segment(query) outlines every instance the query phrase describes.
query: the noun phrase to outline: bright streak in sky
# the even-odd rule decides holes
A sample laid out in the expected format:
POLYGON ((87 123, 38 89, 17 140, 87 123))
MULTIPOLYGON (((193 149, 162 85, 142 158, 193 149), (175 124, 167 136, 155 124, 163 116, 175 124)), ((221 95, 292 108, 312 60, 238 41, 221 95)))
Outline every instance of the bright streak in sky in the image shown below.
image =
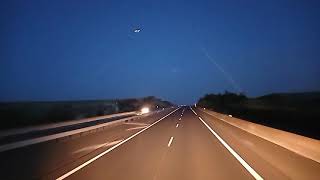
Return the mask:
POLYGON ((215 65, 215 66, 223 75, 226 79, 233 87, 236 91, 240 93, 241 92, 243 92, 241 88, 235 81, 233 77, 228 73, 226 71, 222 66, 217 63, 218 62, 214 60, 210 55, 206 49, 206 48, 203 47, 202 50, 207 58, 211 63, 215 65))

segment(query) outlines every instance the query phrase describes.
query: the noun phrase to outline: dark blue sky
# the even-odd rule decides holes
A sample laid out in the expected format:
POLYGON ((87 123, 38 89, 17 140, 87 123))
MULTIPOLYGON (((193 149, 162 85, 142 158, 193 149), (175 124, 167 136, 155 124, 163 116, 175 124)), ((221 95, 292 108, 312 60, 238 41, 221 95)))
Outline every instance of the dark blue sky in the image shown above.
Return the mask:
POLYGON ((192 103, 205 93, 229 91, 243 91, 251 97, 273 92, 291 92, 320 90, 320 1, 284 0, 264 1, 248 0, 242 1, 238 0, 176 1, 168 0, 148 1, 131 0, 123 1, 37 0, 10 1, 0 3, 0 54, 0 101, 37 100, 101 99, 135 97, 154 95, 178 103, 192 103), (134 27, 142 27, 141 33, 133 33, 134 27))

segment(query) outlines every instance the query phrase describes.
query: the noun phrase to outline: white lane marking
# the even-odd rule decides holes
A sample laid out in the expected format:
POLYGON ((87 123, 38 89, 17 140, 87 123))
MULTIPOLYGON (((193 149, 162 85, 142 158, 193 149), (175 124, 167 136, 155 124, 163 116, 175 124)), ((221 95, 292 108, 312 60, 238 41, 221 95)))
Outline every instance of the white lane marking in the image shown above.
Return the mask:
POLYGON ((102 144, 98 144, 90 146, 85 147, 77 150, 72 153, 72 154, 76 154, 81 152, 92 151, 98 149, 102 147, 105 147, 112 146, 122 141, 123 139, 119 140, 118 140, 111 142, 104 143, 102 144))
POLYGON ((56 179, 57 180, 62 180, 66 178, 76 172, 93 162, 101 157, 115 149, 126 142, 143 132, 156 124, 170 115, 179 109, 178 107, 177 109, 176 109, 160 119, 148 126, 144 129, 143 129, 136 133, 124 140, 108 149, 101 153, 91 159, 87 161, 75 168, 61 176, 56 179))
POLYGON ((263 178, 251 167, 250 166, 247 162, 243 159, 221 138, 206 122, 200 117, 199 118, 201 121, 209 130, 222 144, 241 164, 255 179, 259 180, 263 180, 263 178))
POLYGON ((172 143, 173 139, 173 137, 171 137, 168 143, 168 147, 170 147, 172 143))
POLYGON ((196 116, 197 114, 190 106, 190 108, 193 112, 196 116))
POLYGON ((182 118, 179 118, 179 122, 181 119, 182 118))
POLYGON ((85 147, 77 150, 73 152, 72 153, 72 154, 76 154, 82 152, 95 150, 107 145, 109 144, 107 143, 102 143, 104 144, 99 144, 85 147))
POLYGON ((178 128, 179 124, 178 125, 177 123, 176 128, 178 128))
POLYGON ((150 125, 146 123, 132 122, 127 122, 123 124, 130 125, 139 125, 143 126, 150 125))
POLYGON ((147 125, 145 126, 135 127, 126 129, 126 131, 129 131, 138 129, 142 129, 147 127, 147 125))

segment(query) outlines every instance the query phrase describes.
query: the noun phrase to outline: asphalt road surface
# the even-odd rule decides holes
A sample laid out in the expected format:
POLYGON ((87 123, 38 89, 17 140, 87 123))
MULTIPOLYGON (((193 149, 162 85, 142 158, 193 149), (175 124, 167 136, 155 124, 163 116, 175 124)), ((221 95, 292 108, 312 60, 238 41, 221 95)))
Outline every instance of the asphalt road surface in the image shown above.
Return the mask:
POLYGON ((320 179, 320 164, 312 160, 303 157, 288 150, 223 122, 199 110, 185 106, 174 109, 168 109, 146 118, 108 128, 103 131, 63 141, 42 143, 1 153, 0 158, 1 179, 92 179, 143 180, 178 180, 245 179, 320 179))

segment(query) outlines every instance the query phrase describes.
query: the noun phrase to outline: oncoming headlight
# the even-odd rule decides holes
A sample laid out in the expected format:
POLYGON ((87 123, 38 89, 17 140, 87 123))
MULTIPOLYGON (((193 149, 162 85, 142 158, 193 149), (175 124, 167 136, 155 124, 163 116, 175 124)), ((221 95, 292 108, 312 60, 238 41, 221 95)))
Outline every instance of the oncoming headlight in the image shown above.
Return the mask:
POLYGON ((141 114, 145 114, 150 112, 150 109, 147 107, 143 107, 141 110, 141 114))

